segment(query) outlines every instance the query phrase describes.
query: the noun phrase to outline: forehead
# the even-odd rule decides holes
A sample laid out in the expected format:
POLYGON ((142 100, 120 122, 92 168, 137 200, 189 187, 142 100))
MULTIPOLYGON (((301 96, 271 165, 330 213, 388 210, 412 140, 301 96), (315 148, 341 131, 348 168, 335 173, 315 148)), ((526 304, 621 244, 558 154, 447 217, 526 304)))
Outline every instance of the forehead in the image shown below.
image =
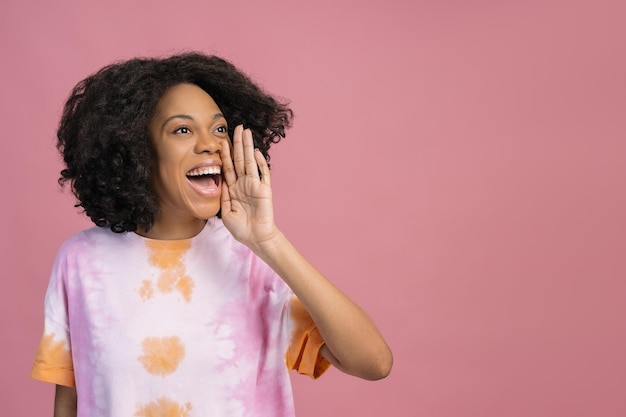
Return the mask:
POLYGON ((220 112, 219 108, 211 96, 199 87, 193 84, 178 84, 168 89, 159 100, 155 114, 155 118, 164 117, 168 117, 173 114, 202 114, 220 112))

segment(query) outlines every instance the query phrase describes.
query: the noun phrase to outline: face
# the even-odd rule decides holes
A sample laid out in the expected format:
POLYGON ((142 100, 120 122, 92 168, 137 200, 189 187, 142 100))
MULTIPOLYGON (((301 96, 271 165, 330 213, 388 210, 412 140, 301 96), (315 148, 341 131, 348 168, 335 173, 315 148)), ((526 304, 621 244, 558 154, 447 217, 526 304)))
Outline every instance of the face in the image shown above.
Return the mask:
POLYGON ((160 100, 149 128, 155 154, 152 181, 160 203, 160 210, 154 225, 165 222, 172 224, 190 222, 200 219, 207 219, 217 214, 220 208, 221 184, 221 162, 220 155, 223 140, 229 140, 226 121, 220 109, 211 97, 199 87, 191 84, 179 84, 167 90, 160 100))

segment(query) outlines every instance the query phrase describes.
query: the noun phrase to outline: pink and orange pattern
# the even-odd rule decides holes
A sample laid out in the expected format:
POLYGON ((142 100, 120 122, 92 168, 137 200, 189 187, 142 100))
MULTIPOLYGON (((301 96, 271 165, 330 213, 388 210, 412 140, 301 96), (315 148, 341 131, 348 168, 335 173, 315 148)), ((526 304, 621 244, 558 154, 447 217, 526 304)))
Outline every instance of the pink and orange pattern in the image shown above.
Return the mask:
POLYGON ((282 280, 247 248, 234 240, 218 218, 212 218, 197 237, 176 241, 155 241, 132 234, 115 234, 106 229, 92 228, 69 239, 59 251, 46 295, 44 333, 32 371, 33 378, 62 385, 76 386, 79 394, 79 417, 135 416, 140 417, 188 417, 216 415, 289 417, 294 415, 288 369, 317 378, 330 366, 318 353, 323 341, 309 315, 282 280))

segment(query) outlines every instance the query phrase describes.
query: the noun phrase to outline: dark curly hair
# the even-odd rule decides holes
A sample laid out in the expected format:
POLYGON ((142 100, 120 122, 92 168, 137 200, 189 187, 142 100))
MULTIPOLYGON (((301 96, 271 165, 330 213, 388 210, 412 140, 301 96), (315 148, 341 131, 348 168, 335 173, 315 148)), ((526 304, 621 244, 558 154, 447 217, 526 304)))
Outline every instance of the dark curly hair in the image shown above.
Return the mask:
POLYGON ((266 93, 233 65, 224 59, 199 53, 186 53, 164 58, 137 58, 107 66, 77 84, 66 102, 57 135, 57 147, 63 157, 66 168, 61 171, 60 184, 71 183, 72 191, 78 200, 77 207, 81 207, 97 226, 110 228, 115 232, 135 231, 139 225, 149 230, 158 211, 158 200, 150 182, 153 160, 153 153, 148 127, 160 99, 169 88, 182 83, 195 84, 209 94, 219 106, 229 124, 229 133, 232 138, 234 126, 241 124, 252 130, 255 144, 269 162, 269 147, 285 136, 285 130, 291 126, 293 114, 289 107, 266 93))

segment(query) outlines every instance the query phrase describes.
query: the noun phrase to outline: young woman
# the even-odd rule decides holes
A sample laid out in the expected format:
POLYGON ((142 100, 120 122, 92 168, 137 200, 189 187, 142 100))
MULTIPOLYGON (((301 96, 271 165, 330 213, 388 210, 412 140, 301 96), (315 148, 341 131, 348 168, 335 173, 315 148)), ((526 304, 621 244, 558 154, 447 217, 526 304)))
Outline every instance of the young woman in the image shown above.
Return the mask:
POLYGON ((303 258, 274 223, 268 150, 283 137, 291 122, 291 110, 259 88, 231 64, 219 57, 190 53, 162 59, 135 59, 108 66, 76 85, 66 104, 58 133, 58 146, 66 165, 60 181, 70 183, 80 205, 97 226, 69 238, 58 252, 46 297, 44 334, 32 371, 33 377, 56 384, 55 416, 182 416, 294 416, 288 369, 317 378, 330 364, 347 373, 371 380, 386 377, 392 366, 391 352, 369 317, 303 258))

